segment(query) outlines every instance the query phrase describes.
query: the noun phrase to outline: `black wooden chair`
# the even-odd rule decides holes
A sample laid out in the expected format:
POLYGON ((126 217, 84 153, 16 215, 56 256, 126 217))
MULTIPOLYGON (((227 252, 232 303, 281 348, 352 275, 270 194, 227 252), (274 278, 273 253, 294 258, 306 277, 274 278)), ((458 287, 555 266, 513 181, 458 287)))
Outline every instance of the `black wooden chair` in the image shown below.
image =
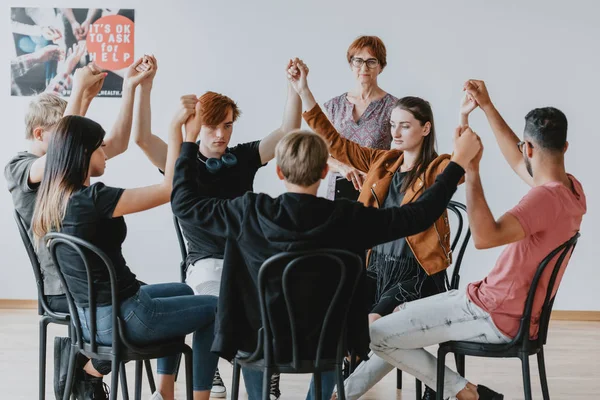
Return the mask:
POLYGON ((187 264, 186 262, 188 254, 187 248, 180 224, 179 223, 178 219, 174 214, 173 221, 177 237, 181 255, 180 270, 180 281, 184 284, 186 280, 186 276, 187 264))
POLYGON ((68 378, 63 399, 67 400, 71 392, 74 375, 74 370, 77 354, 81 353, 87 357, 103 360, 112 360, 112 374, 110 400, 116 400, 120 374, 121 382, 122 396, 125 400, 129 399, 124 362, 136 361, 135 394, 135 400, 141 399, 142 374, 143 364, 145 362, 150 388, 153 393, 156 389, 151 372, 149 360, 184 353, 186 364, 186 377, 187 399, 192 400, 193 396, 192 383, 192 350, 185 342, 185 337, 178 338, 170 341, 144 346, 137 346, 128 341, 124 331, 124 323, 118 313, 120 303, 118 299, 116 273, 111 261, 105 253, 95 246, 83 240, 69 235, 58 233, 48 233, 44 239, 49 246, 52 258, 58 270, 60 279, 63 287, 68 288, 61 270, 56 251, 61 247, 69 249, 80 257, 86 269, 90 314, 89 335, 89 342, 84 340, 81 322, 73 298, 67 289, 66 292, 72 324, 75 332, 72 345, 69 363, 68 378), (112 345, 99 345, 96 341, 96 309, 95 286, 89 260, 90 254, 100 259, 108 271, 111 289, 112 321, 112 345))
MULTIPOLYGON (((458 289, 460 281, 460 270, 463 258, 469 241, 471 237, 471 233, 469 225, 466 206, 462 203, 455 201, 451 201, 446 208, 452 212, 456 220, 456 226, 452 227, 453 238, 451 242, 451 252, 454 256, 452 265, 450 269, 452 269, 451 278, 448 278, 448 271, 447 269, 445 278, 446 284, 446 290, 458 289), (456 248, 459 251, 456 253, 456 248)), ((422 382, 416 379, 416 399, 421 400, 422 396, 422 382)), ((402 389, 402 371, 397 368, 397 389, 402 389)), ((457 364, 461 362, 460 358, 456 357, 457 364)))
POLYGON ((442 400, 444 387, 445 358, 448 353, 453 353, 462 360, 457 365, 460 374, 464 377, 465 356, 471 356, 495 358, 520 358, 522 366, 525 400, 532 400, 531 383, 529 361, 529 356, 536 354, 537 357, 543 396, 544 400, 550 399, 546 373, 543 347, 546 343, 550 319, 555 296, 555 288, 557 277, 567 256, 574 251, 580 234, 578 233, 569 240, 550 253, 540 264, 533 279, 524 305, 524 309, 517 335, 509 342, 505 344, 486 344, 463 341, 452 341, 441 344, 438 350, 437 379, 437 399, 442 400), (537 338, 531 339, 529 334, 530 330, 533 306, 540 278, 544 273, 548 274, 547 267, 553 260, 557 260, 551 268, 550 280, 544 294, 544 300, 539 319, 539 329, 537 338))
POLYGON ((232 395, 233 400, 238 398, 241 367, 264 371, 263 390, 263 399, 268 400, 270 378, 273 373, 313 373, 317 399, 321 399, 321 372, 336 370, 339 399, 345 400, 342 372, 342 361, 346 351, 346 323, 351 301, 363 269, 363 263, 358 256, 348 251, 325 249, 321 250, 283 253, 274 256, 265 261, 260 270, 258 280, 262 326, 258 333, 258 345, 252 354, 239 352, 235 359, 232 395), (315 296, 324 306, 320 309, 313 307, 315 296), (279 299, 273 293, 279 290, 283 293, 279 299))
MULTIPOLYGON (((39 261, 33 245, 29 237, 25 223, 19 214, 15 209, 14 217, 22 240, 26 250, 32 267, 36 282, 38 298, 38 315, 40 315, 39 330, 39 400, 45 400, 45 395, 47 332, 48 324, 52 323, 62 325, 70 326, 70 315, 68 314, 57 312, 51 309, 48 304, 44 292, 44 287, 43 278, 39 261)), ((68 335, 71 336, 71 331, 68 335)))

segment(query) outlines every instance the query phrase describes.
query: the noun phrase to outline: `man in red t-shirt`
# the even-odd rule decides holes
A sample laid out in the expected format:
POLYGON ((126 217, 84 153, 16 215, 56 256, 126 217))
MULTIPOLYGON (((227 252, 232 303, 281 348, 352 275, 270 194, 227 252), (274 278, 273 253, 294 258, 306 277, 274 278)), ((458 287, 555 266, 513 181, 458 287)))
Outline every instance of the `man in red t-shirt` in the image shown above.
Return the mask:
MULTIPOLYGON (((345 383, 347 399, 356 399, 366 392, 373 384, 394 368, 398 368, 413 375, 430 387, 436 387, 436 359, 424 347, 448 341, 469 341, 485 343, 507 343, 517 334, 528 291, 539 264, 552 251, 577 233, 586 210, 586 199, 580 182, 565 171, 564 154, 567 149, 567 119, 561 111, 552 107, 535 109, 527 114, 523 142, 519 139, 502 118, 492 103, 483 81, 469 80, 463 88, 477 103, 485 113, 504 156, 512 168, 531 188, 518 204, 497 220, 493 216, 485 199, 479 173, 479 163, 482 153, 470 164, 466 174, 467 210, 475 248, 482 249, 507 245, 490 273, 484 280, 469 284, 466 289, 455 290, 401 305, 393 314, 382 318, 371 325, 371 347, 375 354, 366 362, 362 362, 345 383)), ((444 397, 455 397, 461 400, 502 400, 505 396, 481 385, 477 386, 446 367, 444 397)), ((536 337, 544 295, 538 295, 534 302, 530 335, 536 337)), ((550 279, 550 270, 539 281, 538 293, 545 293, 550 279)), ((558 284, 566 267, 566 262, 558 276, 558 284)))

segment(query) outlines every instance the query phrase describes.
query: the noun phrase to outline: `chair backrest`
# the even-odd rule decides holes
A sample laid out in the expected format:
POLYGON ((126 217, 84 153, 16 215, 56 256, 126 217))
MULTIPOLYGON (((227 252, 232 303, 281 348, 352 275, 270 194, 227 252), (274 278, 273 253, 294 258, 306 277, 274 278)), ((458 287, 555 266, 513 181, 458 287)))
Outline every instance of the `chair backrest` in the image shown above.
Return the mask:
POLYGON ((573 251, 581 234, 577 233, 570 239, 561 245, 544 258, 537 269, 531 284, 525 304, 523 314, 517 334, 511 343, 521 344, 525 350, 534 347, 541 347, 546 342, 551 314, 555 296, 555 287, 557 277, 567 258, 573 251), (546 290, 539 320, 539 329, 537 339, 531 341, 529 335, 534 303, 539 282, 542 276, 548 268, 551 268, 551 274, 546 290), (556 260, 553 267, 547 267, 554 260, 556 260))
POLYGON ((180 249, 182 259, 180 263, 180 278, 182 283, 185 283, 186 276, 187 262, 186 262, 188 254, 187 248, 180 224, 179 223, 178 219, 174 214, 173 220, 180 249))
POLYGON ((448 289, 458 289, 460 282, 460 270, 463 258, 469 241, 471 237, 471 233, 468 220, 467 210, 466 206, 462 203, 454 201, 449 202, 447 209, 453 212, 457 220, 457 226, 452 228, 454 238, 451 243, 451 248, 453 255, 453 266, 451 278, 449 282, 446 274, 446 280, 448 289), (458 247, 458 253, 455 251, 458 247))
POLYGON ((97 333, 96 320, 96 290, 93 276, 92 265, 90 262, 90 255, 97 257, 101 260, 108 272, 111 290, 111 304, 113 308, 112 317, 112 344, 114 351, 118 351, 120 342, 119 339, 122 338, 118 314, 119 304, 117 293, 118 286, 116 273, 113 265, 110 259, 102 250, 88 242, 73 236, 61 233, 51 232, 44 237, 44 241, 49 247, 51 256, 58 270, 58 274, 65 291, 71 317, 72 323, 75 329, 77 345, 80 349, 84 349, 84 341, 81 323, 74 300, 71 294, 64 276, 57 254, 58 250, 63 247, 72 251, 78 255, 81 259, 86 271, 87 279, 88 296, 90 319, 88 326, 90 340, 89 341, 89 347, 92 352, 97 352, 96 333, 97 333))
POLYGON ((50 309, 46 301, 46 298, 44 292, 44 288, 43 277, 40 264, 23 219, 16 209, 14 212, 14 217, 23 243, 29 258, 32 267, 36 282, 38 297, 38 314, 41 315, 46 314, 52 317, 60 319, 64 319, 66 316, 61 313, 57 313, 50 309))
POLYGON ((319 368, 323 359, 343 359, 347 316, 360 277, 363 272, 363 261, 355 254, 345 250, 323 249, 321 250, 288 252, 275 255, 264 262, 259 272, 259 295, 262 323, 262 344, 264 348, 264 358, 267 365, 291 361, 294 368, 299 368, 302 361, 313 360, 315 368, 319 368))

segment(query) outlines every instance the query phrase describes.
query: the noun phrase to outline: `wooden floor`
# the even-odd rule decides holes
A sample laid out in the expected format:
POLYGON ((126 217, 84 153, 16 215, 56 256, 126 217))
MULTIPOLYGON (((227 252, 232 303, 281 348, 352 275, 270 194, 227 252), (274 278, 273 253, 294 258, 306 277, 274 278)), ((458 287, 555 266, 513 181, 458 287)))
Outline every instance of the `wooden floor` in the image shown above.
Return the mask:
MULTIPOLYGON (((600 399, 600 322, 577 322, 553 321, 546 349, 546 358, 551 398, 560 400, 565 399, 600 399)), ((0 399, 36 399, 38 394, 38 317, 34 310, 0 310, 0 399)), ((505 400, 523 399, 520 362, 516 360, 499 360, 468 358, 466 370, 468 379, 476 383, 483 383, 505 394, 505 400)), ((395 390, 395 373, 391 373, 362 399, 415 399, 413 378, 404 374, 405 390, 399 391, 395 390)), ((305 375, 284 375, 281 382, 282 400, 304 399, 310 377, 305 375)), ((47 399, 53 399, 52 379, 53 373, 52 350, 53 336, 65 336, 66 328, 62 326, 50 325, 49 334, 47 383, 46 387, 47 399)), ((542 399, 537 370, 537 364, 533 356, 532 362, 533 399, 542 399)), ((221 374, 227 385, 231 383, 231 366, 223 360, 220 364, 221 374)), ((128 365, 128 374, 131 388, 130 393, 133 399, 133 372, 128 365)), ((179 382, 177 399, 185 398, 184 388, 179 382)), ((148 387, 144 384, 144 399, 148 399, 150 395, 148 387)), ((239 398, 247 398, 242 388, 243 394, 239 398)))

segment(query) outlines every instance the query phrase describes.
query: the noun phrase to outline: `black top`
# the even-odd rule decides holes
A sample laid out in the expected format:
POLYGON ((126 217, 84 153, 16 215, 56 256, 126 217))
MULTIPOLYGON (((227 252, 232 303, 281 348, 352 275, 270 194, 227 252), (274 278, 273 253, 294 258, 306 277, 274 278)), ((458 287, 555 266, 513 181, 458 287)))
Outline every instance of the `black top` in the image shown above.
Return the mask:
MULTIPOLYGON (((438 175, 435 183, 415 202, 405 206, 382 209, 368 208, 359 203, 345 200, 332 201, 311 195, 288 193, 273 198, 265 194, 248 193, 233 200, 210 199, 196 184, 198 171, 197 144, 187 142, 182 144, 181 153, 176 163, 171 204, 173 211, 187 231, 190 240, 210 234, 221 237, 226 242, 215 337, 212 350, 230 360, 238 350, 251 351, 255 349, 258 330, 261 324, 257 292, 258 270, 267 258, 280 252, 326 248, 346 249, 360 255, 373 246, 425 230, 442 215, 464 173, 461 167, 451 162, 442 174, 438 175)), ((355 324, 349 339, 362 341, 353 348, 360 349, 369 341, 367 319, 368 310, 363 300, 362 311, 350 312, 351 323, 355 324)), ((324 304, 314 304, 316 309, 324 304)))
MULTIPOLYGON (((113 212, 124 190, 106 186, 102 183, 96 183, 74 193, 69 200, 62 224, 61 232, 83 239, 100 248, 110 258, 116 271, 118 286, 118 297, 121 302, 137 293, 140 285, 135 276, 126 265, 121 246, 126 237, 127 228, 123 217, 112 218, 113 212)), ((58 262, 67 284, 76 304, 81 307, 88 307, 88 299, 86 271, 81 259, 75 251, 65 246, 60 246, 57 253, 58 262)), ((89 257, 95 282, 97 306, 107 305, 111 304, 110 284, 108 272, 101 259, 89 252, 89 257)))
MULTIPOLYGON (((259 150, 260 141, 239 144, 227 151, 237 157, 237 164, 230 168, 224 167, 215 174, 208 171, 204 162, 197 162, 197 173, 194 179, 200 191, 207 196, 222 199, 231 199, 241 196, 248 191, 252 192, 255 174, 262 165, 259 150)), ((225 246, 225 240, 218 236, 206 233, 201 235, 195 234, 191 236, 186 226, 182 225, 183 234, 188 241, 188 256, 186 261, 188 265, 205 258, 217 258, 222 259, 225 246)), ((202 155, 197 152, 198 161, 202 155)))

